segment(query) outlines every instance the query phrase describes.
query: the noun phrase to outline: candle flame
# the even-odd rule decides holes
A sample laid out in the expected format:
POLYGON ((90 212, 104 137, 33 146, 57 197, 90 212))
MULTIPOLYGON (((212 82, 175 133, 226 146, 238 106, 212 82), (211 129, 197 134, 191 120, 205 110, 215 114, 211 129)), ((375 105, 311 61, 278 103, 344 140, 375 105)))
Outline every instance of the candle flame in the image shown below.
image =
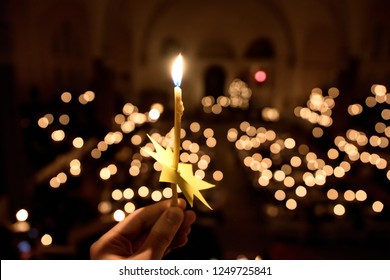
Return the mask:
POLYGON ((181 54, 180 53, 174 62, 172 68, 172 78, 175 86, 179 87, 181 84, 182 77, 183 73, 183 59, 181 54))

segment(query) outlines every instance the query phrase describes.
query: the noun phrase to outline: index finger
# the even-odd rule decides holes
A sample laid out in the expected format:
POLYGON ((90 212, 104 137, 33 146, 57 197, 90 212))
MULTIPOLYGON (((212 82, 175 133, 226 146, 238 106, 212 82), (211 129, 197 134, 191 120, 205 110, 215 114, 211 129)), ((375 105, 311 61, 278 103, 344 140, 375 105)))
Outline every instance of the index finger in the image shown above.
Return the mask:
MULTIPOLYGON (((151 228, 154 223, 155 223, 165 210, 171 206, 171 200, 165 200, 160 202, 138 209, 116 225, 111 229, 113 230, 129 239, 133 239, 137 238, 139 234, 142 234, 145 228, 151 228)), ((182 199, 178 199, 178 206, 184 210, 186 206, 186 202, 182 199)))

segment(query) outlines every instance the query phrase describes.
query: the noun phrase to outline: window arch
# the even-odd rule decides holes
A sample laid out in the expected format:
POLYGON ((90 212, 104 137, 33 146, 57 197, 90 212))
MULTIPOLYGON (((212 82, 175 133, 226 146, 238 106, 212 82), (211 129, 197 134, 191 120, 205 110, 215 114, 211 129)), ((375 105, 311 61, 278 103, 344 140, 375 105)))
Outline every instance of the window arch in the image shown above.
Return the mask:
POLYGON ((271 59, 275 57, 275 53, 273 44, 272 43, 269 39, 265 38, 257 38, 249 44, 248 48, 246 50, 244 55, 246 58, 259 59, 271 59))

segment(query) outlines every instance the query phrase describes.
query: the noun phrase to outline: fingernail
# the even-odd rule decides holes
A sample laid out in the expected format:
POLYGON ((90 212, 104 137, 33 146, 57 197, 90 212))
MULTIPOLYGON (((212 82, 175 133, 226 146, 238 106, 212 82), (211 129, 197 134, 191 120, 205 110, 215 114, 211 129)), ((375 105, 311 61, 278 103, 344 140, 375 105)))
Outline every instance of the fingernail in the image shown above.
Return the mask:
POLYGON ((167 220, 170 224, 175 225, 177 225, 181 223, 183 219, 184 214, 183 213, 181 209, 177 207, 169 207, 167 211, 167 220))

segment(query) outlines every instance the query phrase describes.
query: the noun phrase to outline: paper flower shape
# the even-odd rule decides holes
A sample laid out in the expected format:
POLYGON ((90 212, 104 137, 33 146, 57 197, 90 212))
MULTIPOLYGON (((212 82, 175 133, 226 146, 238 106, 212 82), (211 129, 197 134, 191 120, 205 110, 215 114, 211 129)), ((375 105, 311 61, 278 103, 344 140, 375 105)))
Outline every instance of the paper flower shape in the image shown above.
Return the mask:
POLYGON ((168 147, 165 149, 156 141, 148 135, 148 136, 155 148, 155 152, 146 149, 142 149, 162 165, 162 171, 160 177, 160 182, 164 182, 171 183, 178 185, 182 191, 189 204, 193 207, 193 201, 195 196, 205 205, 212 210, 210 206, 202 195, 200 191, 214 187, 216 186, 200 179, 194 176, 192 168, 192 164, 179 163, 177 170, 172 168, 173 158, 173 154, 172 150, 168 147))

